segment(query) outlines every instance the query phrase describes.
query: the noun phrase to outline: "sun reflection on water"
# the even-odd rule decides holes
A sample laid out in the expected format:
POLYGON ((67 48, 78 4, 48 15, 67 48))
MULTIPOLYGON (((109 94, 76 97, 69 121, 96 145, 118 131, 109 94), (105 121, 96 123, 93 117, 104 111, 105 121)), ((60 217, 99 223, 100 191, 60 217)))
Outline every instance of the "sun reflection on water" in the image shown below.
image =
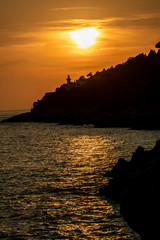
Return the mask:
POLYGON ((5 239, 15 239, 20 238, 26 240, 30 239, 33 240, 41 238, 46 239, 110 239, 114 240, 129 239, 140 239, 137 235, 131 231, 120 215, 117 203, 95 196, 100 187, 107 183, 108 179, 103 174, 112 167, 119 157, 123 157, 129 159, 139 144, 149 149, 153 147, 155 142, 160 136, 160 132, 144 131, 130 131, 127 129, 99 129, 83 127, 67 126, 60 126, 53 124, 23 123, 25 124, 12 124, 2 125, 0 129, 1 133, 1 144, 3 151, 1 151, 1 170, 0 181, 2 188, 2 196, 0 200, 2 205, 1 214, 3 221, 1 227, 2 237, 5 239))

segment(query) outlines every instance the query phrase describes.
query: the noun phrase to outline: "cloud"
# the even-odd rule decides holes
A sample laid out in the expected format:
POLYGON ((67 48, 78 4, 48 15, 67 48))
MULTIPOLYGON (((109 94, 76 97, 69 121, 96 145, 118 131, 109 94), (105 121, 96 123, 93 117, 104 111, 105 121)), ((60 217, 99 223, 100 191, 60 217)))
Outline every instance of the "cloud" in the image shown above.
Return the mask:
MULTIPOLYGON (((142 13, 129 15, 124 17, 97 18, 73 18, 58 20, 45 21, 41 22, 37 22, 34 24, 29 23, 27 24, 21 24, 15 29, 9 29, 1 30, 0 33, 1 37, 0 42, 0 46, 18 45, 22 45, 36 43, 46 43, 49 39, 46 34, 50 33, 56 37, 56 33, 60 32, 63 33, 81 28, 90 27, 96 27, 100 30, 106 31, 110 30, 117 31, 123 31, 126 29, 143 29, 141 30, 150 29, 157 29, 159 32, 160 24, 160 13, 149 13, 145 12, 147 13, 142 13)), ((54 11, 60 11, 58 10, 66 11, 76 9, 86 9, 91 7, 70 7, 68 8, 55 8, 54 11)), ((105 35, 104 38, 108 38, 105 35)))
POLYGON ((35 38, 36 37, 32 36, 23 35, 23 33, 20 34, 19 32, 13 32, 15 33, 8 31, 9 32, 5 31, 7 32, 0 32, 1 36, 0 43, 0 47, 4 46, 15 45, 20 45, 29 44, 35 42, 35 38))
POLYGON ((95 9, 95 7, 64 7, 62 8, 53 8, 49 10, 54 11, 69 11, 80 10, 84 10, 95 9))
POLYGON ((80 18, 74 19, 70 18, 70 19, 59 20, 52 22, 48 22, 48 26, 53 24, 56 28, 56 26, 67 27, 76 26, 78 27, 83 26, 87 26, 91 25, 93 26, 98 25, 103 27, 112 26, 123 27, 132 26, 134 25, 138 27, 139 26, 154 26, 158 27, 160 26, 159 21, 160 23, 160 14, 158 13, 152 14, 154 13, 142 13, 140 14, 136 14, 123 17, 119 17, 101 18, 92 18, 88 19, 84 18, 80 18))
POLYGON ((27 63, 27 60, 21 59, 17 59, 19 60, 12 60, 6 61, 2 63, 0 63, 0 68, 9 67, 9 66, 18 65, 23 63, 27 63))

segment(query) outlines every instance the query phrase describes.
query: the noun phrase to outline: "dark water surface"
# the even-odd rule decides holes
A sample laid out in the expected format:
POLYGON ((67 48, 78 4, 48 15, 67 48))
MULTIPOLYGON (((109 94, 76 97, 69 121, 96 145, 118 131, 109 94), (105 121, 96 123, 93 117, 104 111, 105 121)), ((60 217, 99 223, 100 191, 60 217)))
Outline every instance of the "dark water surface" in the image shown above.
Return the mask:
MULTIPOLYGON (((50 123, 8 123, 4 124, 0 124, 0 162, 1 166, 0 175, 1 194, 0 199, 0 239, 38 239, 108 239, 112 240, 123 239, 141 239, 127 225, 121 217, 119 211, 119 204, 97 196, 98 189, 108 181, 103 175, 107 170, 111 169, 119 157, 124 157, 129 160, 132 154, 139 145, 143 146, 148 149, 152 148, 155 144, 156 140, 160 139, 160 131, 133 131, 126 129, 106 129, 94 128, 87 126, 61 126, 50 123)), ((1 112, 1 119, 13 114, 13 112, 1 112)))

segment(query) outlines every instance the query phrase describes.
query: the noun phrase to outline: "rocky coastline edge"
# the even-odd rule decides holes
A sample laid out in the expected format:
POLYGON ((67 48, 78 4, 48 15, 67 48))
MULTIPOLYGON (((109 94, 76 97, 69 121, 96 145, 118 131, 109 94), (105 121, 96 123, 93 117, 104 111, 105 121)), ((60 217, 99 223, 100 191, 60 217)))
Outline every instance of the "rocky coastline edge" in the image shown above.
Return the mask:
POLYGON ((110 177, 109 184, 101 188, 98 195, 117 200, 120 202, 120 207, 121 215, 131 228, 139 234, 143 240, 152 239, 158 239, 159 233, 160 199, 160 172, 159 174, 160 166, 160 141, 159 139, 153 149, 148 151, 142 147, 138 147, 136 151, 134 152, 130 162, 120 158, 111 171, 107 172, 105 176, 110 177))

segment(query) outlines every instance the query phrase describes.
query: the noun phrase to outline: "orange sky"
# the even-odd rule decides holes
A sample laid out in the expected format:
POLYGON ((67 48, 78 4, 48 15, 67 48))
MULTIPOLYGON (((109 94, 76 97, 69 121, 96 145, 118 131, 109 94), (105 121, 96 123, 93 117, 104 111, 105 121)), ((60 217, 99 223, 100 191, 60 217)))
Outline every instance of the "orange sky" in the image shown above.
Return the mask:
POLYGON ((19 0, 0 0, 0 110, 25 109, 30 109, 34 101, 41 99, 45 92, 53 91, 66 81, 67 74, 71 75, 72 80, 78 79, 81 75, 85 75, 90 72, 94 73, 103 69, 122 62, 128 58, 136 55, 142 52, 148 53, 151 48, 153 49, 156 42, 160 41, 160 0, 133 0, 135 1, 115 0, 110 1, 104 0, 83 0, 79 1, 71 0, 62 0, 58 1, 50 0, 29 0, 25 1, 19 0), (87 27, 96 27, 100 34, 93 46, 87 49, 79 49, 70 37, 69 32, 87 27))

